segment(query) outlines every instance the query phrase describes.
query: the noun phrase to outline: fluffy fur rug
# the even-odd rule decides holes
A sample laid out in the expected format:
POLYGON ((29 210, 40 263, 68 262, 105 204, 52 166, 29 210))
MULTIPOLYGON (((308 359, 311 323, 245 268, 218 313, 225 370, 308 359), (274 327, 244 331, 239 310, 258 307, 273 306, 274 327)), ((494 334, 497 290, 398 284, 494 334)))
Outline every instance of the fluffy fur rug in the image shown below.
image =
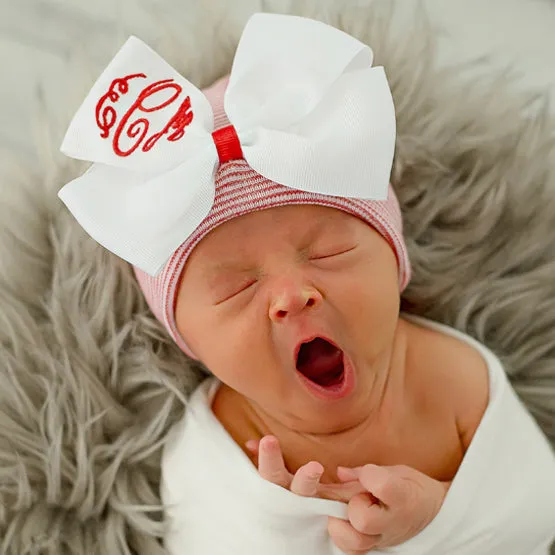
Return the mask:
MULTIPOLYGON (((127 266, 99 248, 81 230, 56 197, 57 189, 84 168, 56 154, 64 129, 91 80, 81 82, 79 99, 68 99, 68 118, 58 130, 41 123, 43 159, 35 168, 18 168, 2 187, 0 230, 0 553, 6 555, 163 555, 158 539, 163 529, 158 492, 160 451, 167 429, 182 414, 187 395, 204 375, 203 369, 190 365, 149 313, 127 266)), ((345 5, 333 10, 296 1, 295 12, 332 22, 369 43, 388 72, 398 113, 398 143, 393 178, 404 211, 407 239, 415 276, 404 298, 405 309, 463 329, 493 349, 502 359, 516 389, 551 440, 555 442, 555 129, 542 102, 516 92, 507 76, 485 74, 478 80, 468 77, 464 68, 436 69, 434 34, 423 17, 416 18, 410 31, 393 41, 387 27, 391 13, 380 4, 361 9, 345 5)), ((199 85, 206 85, 228 69, 240 30, 251 8, 226 14, 226 2, 195 2, 195 13, 183 10, 154 22, 163 38, 153 44, 168 61, 199 85)))

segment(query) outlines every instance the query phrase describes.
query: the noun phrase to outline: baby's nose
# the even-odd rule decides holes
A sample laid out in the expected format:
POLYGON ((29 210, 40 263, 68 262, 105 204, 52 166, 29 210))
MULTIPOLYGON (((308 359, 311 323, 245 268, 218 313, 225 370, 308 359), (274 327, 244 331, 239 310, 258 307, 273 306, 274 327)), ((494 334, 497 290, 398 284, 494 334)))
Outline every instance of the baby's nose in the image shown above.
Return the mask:
POLYGON ((271 320, 275 322, 280 322, 289 316, 302 312, 305 308, 317 306, 322 300, 322 295, 314 286, 292 284, 283 285, 272 300, 270 304, 269 315, 271 320))

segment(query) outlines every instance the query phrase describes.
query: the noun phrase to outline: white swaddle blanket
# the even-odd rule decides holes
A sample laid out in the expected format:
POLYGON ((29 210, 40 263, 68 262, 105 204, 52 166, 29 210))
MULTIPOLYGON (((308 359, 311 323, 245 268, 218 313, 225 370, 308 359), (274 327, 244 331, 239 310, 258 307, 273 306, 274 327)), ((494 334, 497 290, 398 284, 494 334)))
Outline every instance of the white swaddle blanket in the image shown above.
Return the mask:
MULTIPOLYGON (((165 505, 168 528, 164 543, 172 555, 338 555, 342 553, 332 542, 327 532, 327 516, 346 518, 346 504, 329 500, 301 497, 262 479, 250 461, 213 414, 210 407, 220 381, 210 377, 192 395, 185 417, 170 433, 162 461, 162 498, 165 505)), ((409 317, 421 324, 465 341, 480 352, 488 364, 490 381, 489 404, 438 515, 421 533, 401 545, 373 553, 391 553, 402 555, 547 555, 555 533, 555 457, 544 435, 514 392, 497 357, 485 347, 466 335, 446 326, 418 318, 409 317)))

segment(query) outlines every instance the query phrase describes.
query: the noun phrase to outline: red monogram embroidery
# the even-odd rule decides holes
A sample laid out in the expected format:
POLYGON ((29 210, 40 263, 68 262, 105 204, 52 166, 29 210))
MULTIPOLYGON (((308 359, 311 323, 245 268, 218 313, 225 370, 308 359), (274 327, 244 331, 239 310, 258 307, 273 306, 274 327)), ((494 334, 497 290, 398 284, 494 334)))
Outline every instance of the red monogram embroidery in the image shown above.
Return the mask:
POLYGON ((122 78, 115 79, 112 83, 107 93, 101 97, 96 106, 96 120, 98 127, 102 130, 101 137, 104 138, 108 138, 111 127, 115 124, 117 116, 115 109, 111 106, 102 107, 107 100, 109 100, 114 103, 118 101, 120 97, 120 94, 125 94, 129 91, 128 81, 137 78, 147 78, 143 73, 130 75, 122 78))
MULTIPOLYGON (((149 130, 150 123, 146 117, 140 117, 134 121, 129 122, 133 116, 139 116, 140 112, 147 114, 163 109, 177 100, 182 91, 182 87, 171 79, 166 79, 150 84, 142 90, 133 104, 122 117, 114 133, 112 143, 114 152, 119 156, 125 157, 131 154, 142 144, 141 150, 146 152, 152 149, 159 139, 166 135, 167 141, 177 141, 185 135, 185 129, 193 120, 194 115, 191 109, 191 101, 189 95, 184 99, 173 116, 169 120, 162 130, 146 138, 149 130), (125 130, 125 136, 136 140, 126 151, 120 146, 120 139, 125 130), (173 91, 169 98, 163 95, 165 99, 156 104, 153 97, 167 90, 173 91)), ((146 78, 145 74, 134 74, 113 81, 108 91, 98 102, 96 108, 96 119, 102 138, 108 138, 111 128, 117 123, 117 113, 113 106, 102 106, 107 99, 114 103, 118 101, 120 97, 118 93, 125 94, 129 91, 128 80, 141 77, 146 78)))

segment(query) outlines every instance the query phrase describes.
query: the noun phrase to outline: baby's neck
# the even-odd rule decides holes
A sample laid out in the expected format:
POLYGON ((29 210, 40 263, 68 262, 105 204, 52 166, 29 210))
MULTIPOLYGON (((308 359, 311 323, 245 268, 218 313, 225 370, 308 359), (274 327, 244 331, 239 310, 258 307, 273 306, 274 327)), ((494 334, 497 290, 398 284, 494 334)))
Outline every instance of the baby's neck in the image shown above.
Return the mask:
POLYGON ((361 466, 370 462, 380 464, 380 453, 389 450, 401 441, 404 422, 402 411, 405 388, 405 356, 407 348, 407 331, 405 325, 401 324, 394 343, 386 376, 373 396, 375 400, 374 406, 369 406, 367 415, 352 427, 333 434, 308 434, 292 430, 275 419, 258 413, 240 394, 223 384, 216 394, 212 408, 215 415, 252 462, 256 465, 256 459, 245 447, 246 440, 259 439, 266 435, 273 435, 279 439, 286 466, 292 474, 309 461, 316 460, 324 466, 325 472, 322 478, 323 483, 337 482, 336 469, 338 465, 349 467, 361 466))

